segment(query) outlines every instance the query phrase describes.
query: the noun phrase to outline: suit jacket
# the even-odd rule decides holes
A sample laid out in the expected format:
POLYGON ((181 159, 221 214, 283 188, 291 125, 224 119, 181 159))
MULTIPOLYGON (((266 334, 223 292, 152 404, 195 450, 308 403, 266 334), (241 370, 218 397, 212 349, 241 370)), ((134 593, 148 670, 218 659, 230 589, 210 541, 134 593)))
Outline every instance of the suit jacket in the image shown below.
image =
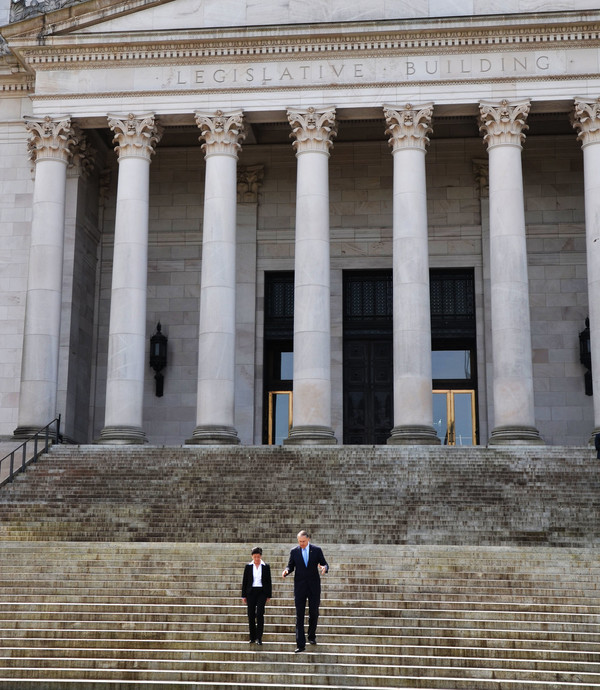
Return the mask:
POLYGON ((295 593, 302 593, 307 592, 316 593, 320 593, 320 575, 318 565, 324 565, 328 571, 329 567, 321 548, 309 542, 309 554, 308 565, 305 565, 300 545, 291 550, 287 568, 288 574, 295 571, 294 584, 294 589, 295 593))
MULTIPOLYGON (((247 598, 253 586, 253 563, 250 563, 245 566, 242 583, 242 598, 247 598)), ((271 573, 269 564, 263 563, 262 566, 262 579, 263 593, 265 593, 267 598, 272 598, 272 584, 271 573)))

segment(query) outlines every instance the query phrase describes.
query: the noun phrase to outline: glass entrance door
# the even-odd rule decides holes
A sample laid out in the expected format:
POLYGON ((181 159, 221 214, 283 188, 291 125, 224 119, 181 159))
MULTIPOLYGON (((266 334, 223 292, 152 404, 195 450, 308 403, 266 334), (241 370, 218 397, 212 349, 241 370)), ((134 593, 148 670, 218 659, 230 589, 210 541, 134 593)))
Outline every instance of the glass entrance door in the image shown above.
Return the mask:
POLYGON ((433 407, 434 427, 442 445, 461 446, 471 446, 476 444, 475 390, 433 390, 433 407))
POLYGON ((268 445, 282 445, 284 440, 288 437, 292 423, 292 391, 270 391, 268 401, 268 445))

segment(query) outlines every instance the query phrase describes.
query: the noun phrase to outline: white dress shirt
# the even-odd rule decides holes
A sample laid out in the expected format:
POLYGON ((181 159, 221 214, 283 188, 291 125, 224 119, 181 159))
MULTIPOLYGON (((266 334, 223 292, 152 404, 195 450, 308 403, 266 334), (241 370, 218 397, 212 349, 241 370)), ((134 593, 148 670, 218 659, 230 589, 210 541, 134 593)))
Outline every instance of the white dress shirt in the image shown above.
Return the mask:
POLYGON ((260 566, 255 566, 253 562, 249 562, 253 567, 253 587, 262 587, 262 566, 264 565, 264 561, 261 560, 260 566))

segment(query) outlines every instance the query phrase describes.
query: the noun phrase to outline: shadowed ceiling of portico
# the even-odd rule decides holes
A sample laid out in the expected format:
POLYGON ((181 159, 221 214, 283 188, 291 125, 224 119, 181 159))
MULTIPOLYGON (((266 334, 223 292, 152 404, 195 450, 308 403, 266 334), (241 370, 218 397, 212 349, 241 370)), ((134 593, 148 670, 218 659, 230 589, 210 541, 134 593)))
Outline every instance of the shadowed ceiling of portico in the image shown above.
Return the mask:
MULTIPOLYGON (((337 136, 334 142, 386 141, 384 117, 380 119, 363 119, 359 120, 339 119, 337 136)), ((430 139, 466 138, 480 137, 476 116, 434 117, 433 128, 430 139)), ((279 122, 250 122, 248 135, 243 146, 258 145, 290 144, 290 127, 286 121, 279 122)), ((574 135, 574 131, 569 121, 568 113, 534 113, 528 117, 529 129, 527 133, 528 137, 547 135, 574 135)), ((166 125, 159 147, 185 147, 198 145, 198 128, 194 125, 182 125, 172 126, 166 125)), ((100 132, 108 147, 111 147, 112 134, 107 128, 100 132)))

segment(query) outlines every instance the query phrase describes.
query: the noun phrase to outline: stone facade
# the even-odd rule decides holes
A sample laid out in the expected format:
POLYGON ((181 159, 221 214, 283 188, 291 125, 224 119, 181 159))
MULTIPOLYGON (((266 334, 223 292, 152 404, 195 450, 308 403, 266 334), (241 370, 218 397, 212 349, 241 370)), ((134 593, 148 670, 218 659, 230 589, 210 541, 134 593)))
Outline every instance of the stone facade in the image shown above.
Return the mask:
POLYGON ((265 272, 294 271, 304 282, 296 287, 295 350, 293 442, 320 443, 344 439, 344 274, 349 271, 394 271, 394 419, 388 430, 397 443, 425 443, 432 439, 428 270, 461 268, 473 271, 475 304, 476 400, 479 443, 585 445, 600 422, 600 403, 585 391, 578 336, 590 316, 593 374, 600 390, 600 317, 593 319, 596 284, 588 268, 595 260, 594 104, 600 95, 599 80, 600 12, 584 1, 542 16, 524 0, 501 10, 519 17, 516 23, 472 2, 444 3, 442 19, 433 3, 373 3, 364 12, 352 3, 268 3, 277 28, 261 26, 265 3, 211 3, 196 8, 191 0, 101 5, 93 0, 6 25, 1 31, 9 47, 0 72, 0 234, 0 435, 6 437, 50 420, 50 408, 63 415, 66 437, 81 442, 180 444, 186 442, 262 444, 265 421, 265 272), (42 209, 39 160, 30 160, 24 115, 31 123, 68 116, 75 133, 67 135, 64 162, 50 165, 65 168, 64 199, 42 209), (159 320, 169 340, 164 396, 154 396, 154 373, 148 365, 149 340, 159 320), (47 247, 49 212, 63 229, 61 266, 43 249, 42 260, 31 258, 36 242, 47 247), (32 320, 31 308, 52 273, 62 286, 57 313, 44 306, 32 320), (213 141, 207 129, 239 112, 237 140, 213 141), (128 154, 114 137, 129 121, 138 134, 128 154), (426 143, 410 129, 428 106, 426 143), (336 130, 307 143, 296 131, 311 132, 310 117, 318 129, 336 130), (47 36, 44 46, 36 40, 43 22, 47 36), (235 256, 235 272, 221 271, 235 256), (44 344, 54 331, 55 350, 44 344), (314 30, 297 25, 310 19, 314 30))

